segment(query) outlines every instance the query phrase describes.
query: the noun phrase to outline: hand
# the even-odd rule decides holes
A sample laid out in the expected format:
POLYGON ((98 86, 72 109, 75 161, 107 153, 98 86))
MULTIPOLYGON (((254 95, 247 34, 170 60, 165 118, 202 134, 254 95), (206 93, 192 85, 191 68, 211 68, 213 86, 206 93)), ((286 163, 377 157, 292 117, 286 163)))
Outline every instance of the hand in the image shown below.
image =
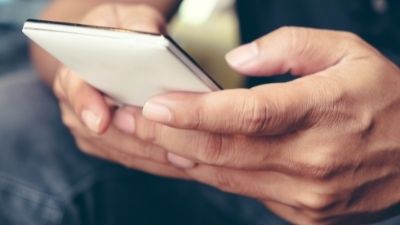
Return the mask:
MULTIPOLYGON (((147 172, 159 175, 183 178, 188 178, 185 174, 173 167, 169 165, 166 159, 166 152, 161 148, 132 137, 129 133, 135 126, 131 113, 134 108, 123 108, 112 110, 112 105, 107 103, 105 96, 104 96, 92 87, 78 78, 76 74, 65 67, 61 67, 54 81, 54 91, 59 99, 64 123, 71 131, 80 149, 89 154, 119 163, 131 168, 139 169, 147 172)), ((164 28, 164 21, 161 15, 151 8, 145 6, 131 5, 104 4, 94 9, 83 19, 82 23, 103 26, 115 27, 152 32, 162 32, 164 28)))
POLYGON ((227 58, 232 67, 241 73, 265 76, 290 72, 302 78, 287 83, 262 85, 251 89, 229 90, 206 94, 174 93, 155 97, 144 106, 143 116, 135 115, 137 137, 148 143, 155 144, 170 152, 168 158, 192 178, 230 192, 257 198, 279 215, 291 222, 298 224, 359 224, 381 219, 400 212, 398 208, 400 196, 400 70, 376 50, 356 36, 350 33, 300 28, 282 28, 229 54, 227 58), (175 160, 186 158, 198 164, 182 165, 175 160), (155 121, 150 124, 147 119, 155 121))

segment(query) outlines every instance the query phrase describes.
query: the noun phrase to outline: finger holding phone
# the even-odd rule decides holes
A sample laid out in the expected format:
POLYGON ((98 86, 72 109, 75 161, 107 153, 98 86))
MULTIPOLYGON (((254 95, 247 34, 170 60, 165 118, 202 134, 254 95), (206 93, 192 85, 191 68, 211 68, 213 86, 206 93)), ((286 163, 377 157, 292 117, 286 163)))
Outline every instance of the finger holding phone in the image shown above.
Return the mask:
MULTIPOLYGON (((369 222, 388 212, 398 204, 398 163, 399 153, 398 104, 399 69, 373 48, 354 35, 348 33, 297 28, 283 28, 253 43, 243 46, 228 56, 228 61, 238 72, 263 76, 289 72, 302 77, 290 83, 262 85, 251 89, 230 90, 206 94, 182 93, 167 89, 172 93, 153 98, 144 107, 142 116, 139 108, 127 108, 118 111, 111 127, 111 112, 104 96, 81 80, 67 69, 61 69, 54 89, 61 100, 65 123, 71 128, 82 149, 89 153, 123 163, 139 161, 144 163, 136 167, 142 169, 147 165, 158 175, 160 167, 153 167, 148 161, 136 160, 138 156, 160 162, 171 171, 172 176, 192 178, 230 192, 257 198, 282 217, 297 224, 340 224, 352 221, 369 222), (167 166, 167 159, 181 170, 167 166), (118 148, 122 150, 110 153, 107 149, 118 148), (125 146, 134 146, 139 152, 133 151, 125 146), (101 146, 109 146, 102 153, 101 146), (112 156, 116 152, 126 153, 116 156, 112 156), (120 130, 126 131, 126 140, 120 130), (99 137, 93 133, 106 134, 99 137), (376 196, 386 196, 377 200, 376 196), (89 97, 80 99, 80 95, 89 97)), ((119 26, 116 24, 102 24, 108 26, 119 26)))
MULTIPOLYGON (((159 175, 177 177, 187 179, 187 175, 166 163, 166 151, 159 147, 134 138, 127 133, 135 126, 131 111, 133 109, 128 107, 118 108, 109 101, 106 96, 81 79, 76 73, 66 66, 61 66, 58 71, 54 79, 53 86, 54 91, 58 97, 64 123, 69 128, 81 150, 89 154, 119 163, 131 168, 139 169, 147 172, 159 175)), ((84 24, 138 30, 145 32, 160 33, 164 31, 165 27, 164 17, 158 11, 151 7, 145 5, 125 4, 118 5, 110 3, 101 5, 89 11, 81 22, 84 24)))
POLYGON ((227 56, 228 61, 239 73, 263 76, 290 72, 300 78, 289 83, 263 85, 250 89, 229 90, 205 94, 172 93, 155 97, 144 105, 143 116, 136 114, 136 136, 146 142, 155 144, 169 151, 168 159, 187 174, 195 179, 226 191, 257 198, 276 213, 291 222, 297 224, 362 224, 379 220, 381 216, 396 215, 400 198, 400 168, 399 164, 400 154, 400 72, 399 68, 358 37, 351 33, 300 28, 282 28, 252 43, 242 46, 227 56), (181 164, 184 158, 194 161, 192 164, 181 164))

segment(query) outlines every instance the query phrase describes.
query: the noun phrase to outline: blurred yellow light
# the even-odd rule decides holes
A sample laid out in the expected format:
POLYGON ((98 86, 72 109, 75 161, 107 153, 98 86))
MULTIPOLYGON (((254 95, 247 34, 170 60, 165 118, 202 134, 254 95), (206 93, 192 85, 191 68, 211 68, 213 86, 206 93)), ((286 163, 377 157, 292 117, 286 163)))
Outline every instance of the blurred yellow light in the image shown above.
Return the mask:
POLYGON ((179 10, 179 16, 182 21, 183 22, 188 24, 197 25, 201 24, 207 21, 214 11, 217 5, 218 1, 219 0, 183 0, 181 6, 179 10))

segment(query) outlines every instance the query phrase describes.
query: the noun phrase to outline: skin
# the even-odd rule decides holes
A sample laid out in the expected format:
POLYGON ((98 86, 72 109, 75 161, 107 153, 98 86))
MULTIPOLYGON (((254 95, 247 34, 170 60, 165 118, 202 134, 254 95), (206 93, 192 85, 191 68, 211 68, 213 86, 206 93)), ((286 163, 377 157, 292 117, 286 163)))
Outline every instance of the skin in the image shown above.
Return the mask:
MULTIPOLYGON (((137 169, 164 176, 192 179, 214 186, 222 190, 255 198, 286 220, 298 224, 359 224, 382 219, 398 213, 400 182, 399 176, 400 142, 400 92, 400 70, 375 49, 353 34, 343 32, 287 27, 273 32, 228 54, 227 59, 231 66, 240 73, 268 76, 290 72, 300 77, 296 81, 280 84, 268 84, 249 89, 237 89, 205 94, 185 93, 171 93, 151 99, 143 109, 131 107, 115 109, 105 96, 80 80, 67 68, 57 65, 55 70, 43 70, 44 78, 51 83, 60 102, 64 122, 74 135, 77 143, 84 152, 137 169)), ((127 15, 123 20, 115 16, 115 4, 105 4, 91 10, 81 19, 84 23, 150 31, 162 31, 164 26, 163 20, 165 13, 152 7, 133 5, 125 5, 118 10, 118 15, 127 15)), ((44 57, 38 57, 40 62, 50 62, 44 57)))
POLYGON ((400 96, 400 70, 375 49, 351 33, 291 27, 284 27, 228 54, 227 60, 239 73, 266 76, 291 72, 300 78, 289 83, 261 85, 251 89, 229 90, 206 94, 182 93, 171 93, 153 98, 144 106, 143 113, 135 112, 136 124, 135 135, 144 141, 158 145, 169 152, 169 159, 191 177, 225 191, 256 198, 277 214, 294 224, 362 224, 386 218, 399 213, 400 185, 400 96), (197 163, 187 167, 181 164, 181 156, 197 163))
MULTIPOLYGON (((126 126, 125 116, 130 114, 130 108, 116 109, 105 96, 81 80, 71 71, 66 67, 60 64, 53 58, 38 47, 33 44, 32 49, 33 59, 44 81, 53 87, 55 95, 58 97, 63 121, 74 136, 77 144, 84 153, 119 163, 133 169, 139 169, 146 172, 162 176, 174 177, 188 179, 187 175, 170 164, 166 158, 166 151, 155 145, 149 144, 120 131, 117 126, 126 126)), ((122 3, 110 3, 106 1, 82 1, 60 0, 53 3, 43 14, 43 18, 53 20, 60 20, 100 26, 116 27, 135 30, 153 32, 164 32, 166 20, 174 9, 179 1, 126 1, 122 3), (138 4, 143 2, 147 4, 138 4)))

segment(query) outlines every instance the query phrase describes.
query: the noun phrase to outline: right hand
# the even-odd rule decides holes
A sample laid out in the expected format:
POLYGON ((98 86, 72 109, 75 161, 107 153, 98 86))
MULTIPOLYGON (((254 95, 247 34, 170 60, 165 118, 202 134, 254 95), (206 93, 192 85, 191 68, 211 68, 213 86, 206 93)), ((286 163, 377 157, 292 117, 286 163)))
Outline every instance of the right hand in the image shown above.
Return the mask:
MULTIPOLYGON (((78 78, 75 73, 64 66, 61 66, 58 71, 54 80, 53 86, 55 94, 59 100, 63 120, 64 124, 68 127, 73 135, 78 146, 82 151, 88 154, 125 165, 125 166, 158 175, 189 179, 183 172, 168 164, 166 157, 166 151, 154 145, 142 142, 128 133, 133 133, 135 124, 133 114, 140 113, 139 109, 132 107, 126 107, 113 110, 113 105, 108 102, 105 96, 85 82, 78 78)), ((165 21, 162 15, 155 9, 145 5, 125 4, 121 4, 107 3, 99 6, 90 11, 83 19, 81 23, 91 25, 113 27, 157 33, 162 33, 165 28, 165 21)))

